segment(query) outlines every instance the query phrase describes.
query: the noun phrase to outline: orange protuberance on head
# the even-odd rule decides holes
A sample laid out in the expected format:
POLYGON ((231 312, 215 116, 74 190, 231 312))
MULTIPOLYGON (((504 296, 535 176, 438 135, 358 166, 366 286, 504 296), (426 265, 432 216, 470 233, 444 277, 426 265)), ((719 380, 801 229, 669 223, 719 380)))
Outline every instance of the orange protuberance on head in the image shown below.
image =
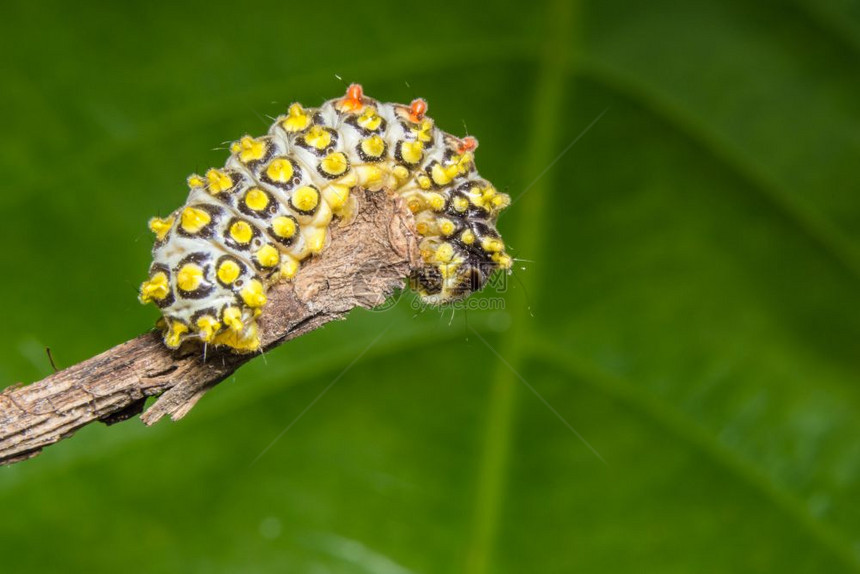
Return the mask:
POLYGON ((427 104, 425 100, 421 98, 417 98, 411 102, 410 107, 410 117, 414 122, 418 122, 423 119, 427 111, 427 104))
POLYGON ((478 147, 478 143, 477 139, 471 136, 465 136, 460 142, 458 150, 458 154, 463 154, 468 151, 474 151, 478 147))
POLYGON ((363 106, 363 89, 361 85, 353 83, 347 89, 346 95, 340 102, 342 109, 354 112, 360 110, 363 106))

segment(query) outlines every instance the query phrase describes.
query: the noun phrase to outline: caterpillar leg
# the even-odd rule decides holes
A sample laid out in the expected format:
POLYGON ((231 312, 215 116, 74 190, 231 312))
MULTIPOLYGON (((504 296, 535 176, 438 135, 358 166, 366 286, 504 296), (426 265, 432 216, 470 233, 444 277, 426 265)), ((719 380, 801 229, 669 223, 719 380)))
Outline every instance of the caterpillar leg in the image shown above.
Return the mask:
POLYGON ((185 341, 196 340, 206 344, 217 346, 227 346, 238 352, 253 352, 260 349, 259 329, 256 320, 259 313, 247 308, 241 309, 235 306, 229 306, 219 311, 215 309, 204 311, 197 316, 196 321, 186 321, 176 317, 166 316, 159 320, 156 326, 161 329, 165 344, 172 349, 179 348, 185 341))

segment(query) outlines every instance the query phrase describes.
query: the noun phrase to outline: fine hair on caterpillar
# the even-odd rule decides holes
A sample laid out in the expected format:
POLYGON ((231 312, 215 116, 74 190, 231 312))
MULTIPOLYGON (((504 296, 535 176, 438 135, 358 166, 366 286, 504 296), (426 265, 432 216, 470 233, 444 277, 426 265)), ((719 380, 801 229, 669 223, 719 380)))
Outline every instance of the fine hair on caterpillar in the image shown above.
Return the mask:
POLYGON ((226 165, 187 177, 190 190, 185 204, 167 216, 151 218, 148 225, 156 237, 148 279, 140 286, 139 301, 157 305, 163 314, 159 322, 167 347, 176 348, 188 340, 198 340, 206 345, 225 346, 238 353, 260 350, 257 319, 267 301, 267 290, 277 282, 292 280, 303 262, 327 249, 331 224, 348 225, 356 215, 357 204, 353 192, 357 188, 400 196, 412 213, 424 266, 413 273, 408 283, 428 305, 440 305, 461 299, 483 288, 497 270, 510 271, 513 263, 495 226, 499 214, 511 200, 478 175, 473 159, 478 140, 470 136, 459 138, 439 130, 427 114, 427 103, 418 97, 408 105, 382 103, 364 95, 361 85, 351 84, 344 95, 311 109, 294 102, 271 126, 266 136, 244 136, 232 143, 226 165))

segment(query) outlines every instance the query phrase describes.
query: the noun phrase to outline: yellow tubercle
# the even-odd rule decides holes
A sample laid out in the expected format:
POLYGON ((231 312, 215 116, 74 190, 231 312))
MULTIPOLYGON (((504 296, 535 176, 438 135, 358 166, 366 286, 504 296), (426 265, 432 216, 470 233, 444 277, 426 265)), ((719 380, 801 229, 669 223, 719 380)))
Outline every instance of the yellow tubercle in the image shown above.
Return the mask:
POLYGON ((436 163, 431 169, 431 177, 434 183, 439 186, 444 186, 451 182, 457 174, 457 170, 456 165, 451 165, 444 167, 440 164, 436 163))
POLYGON ((251 210, 259 212, 265 210, 269 204, 269 197, 265 192, 258 188, 254 187, 254 188, 249 189, 244 198, 245 205, 251 210))
POLYGON ((326 156, 320 163, 320 167, 323 172, 328 175, 334 177, 342 175, 348 170, 349 166, 348 160, 345 154, 341 152, 335 152, 326 156))
POLYGON ((456 226, 454 222, 448 219, 443 218, 438 221, 439 230, 442 235, 447 237, 453 234, 456 230, 456 226))
POLYGON ((368 106, 357 120, 358 125, 367 130, 374 131, 378 129, 382 121, 381 117, 377 115, 376 107, 368 106))
POLYGON ((442 211, 445 207, 446 202, 444 196, 438 193, 429 193, 426 197, 427 205, 434 211, 442 211))
POLYGON ((247 306, 253 308, 261 308, 267 301, 267 299, 264 288, 261 282, 256 279, 252 279, 243 287, 239 295, 247 306))
POLYGON ((399 165, 393 168, 392 173, 396 181, 398 186, 403 185, 408 179, 410 174, 408 169, 401 165, 399 165))
POLYGON ((504 209, 510 205, 511 201, 509 195, 505 193, 497 193, 491 197, 491 204, 495 209, 499 210, 504 209))
POLYGON ((446 242, 438 246, 435 251, 434 256, 435 261, 442 263, 446 263, 451 261, 454 255, 454 250, 451 244, 446 242))
POLYGON ((280 269, 281 278, 285 280, 290 280, 294 278, 300 267, 300 262, 295 258, 289 255, 282 256, 282 261, 280 269))
POLYGON ((453 199, 452 204, 453 207, 456 211, 461 213, 466 211, 469 206, 469 200, 462 196, 458 196, 453 199))
POLYGON ((320 126, 312 126, 304 136, 304 139, 307 144, 319 150, 322 150, 326 148, 331 144, 332 138, 331 133, 322 127, 320 126))
POLYGON ((466 245, 470 245, 474 243, 476 239, 474 232, 469 229, 463 231, 460 237, 461 241, 466 245))
POLYGON ((258 262, 264 267, 274 267, 279 264, 280 256, 279 252, 272 244, 266 244, 259 249, 254 255, 258 262))
POLYGON ((188 326, 179 321, 171 321, 167 333, 164 338, 164 341, 167 346, 176 349, 181 343, 182 335, 188 332, 188 326))
POLYGON ((164 272, 157 272, 148 280, 141 285, 139 296, 140 302, 145 304, 155 300, 162 300, 168 296, 170 292, 169 284, 167 276, 164 272))
POLYGON ((466 152, 452 158, 458 174, 465 174, 474 163, 474 155, 470 152, 466 152))
POLYGON ((182 212, 180 218, 180 223, 182 230, 190 234, 195 234, 199 232, 211 222, 211 216, 204 210, 192 207, 185 207, 182 212))
POLYGON ((491 237, 486 237, 481 241, 481 246, 483 250, 489 253, 495 253, 503 251, 504 247, 504 243, 499 239, 491 237))
POLYGON ((149 228, 156 236, 157 241, 162 241, 166 236, 173 225, 175 217, 171 216, 165 219, 155 217, 151 218, 148 223, 149 228))
POLYGON ((513 260, 510 256, 505 253, 494 253, 492 256, 493 261, 497 263, 501 269, 506 271, 511 269, 513 264, 513 260))
POLYGON ((298 210, 304 212, 309 212, 316 208, 319 202, 320 197, 319 192, 316 188, 309 186, 304 186, 294 191, 290 199, 291 204, 298 210))
POLYGON ((244 163, 261 160, 265 155, 267 147, 265 140, 255 139, 249 136, 243 136, 240 141, 235 143, 230 147, 233 153, 238 154, 239 160, 244 163))
POLYGON ((432 140, 432 136, 431 132, 433 127, 432 121, 428 119, 424 119, 418 126, 414 128, 410 128, 412 132, 416 137, 420 141, 424 142, 428 142, 432 140))
POLYGON ((261 344, 256 323, 251 323, 248 327, 241 330, 229 329, 221 332, 216 335, 212 342, 216 345, 223 345, 231 348, 236 351, 243 352, 251 352, 259 350, 261 344))
POLYGON ((207 343, 211 342, 221 328, 221 325, 216 318, 209 315, 204 315, 197 320, 196 324, 199 336, 202 341, 207 343))
POLYGON ((238 278, 241 273, 241 268, 236 262, 231 259, 225 259, 217 269, 217 275, 219 280, 226 285, 230 285, 238 278))
POLYGON ((233 240, 240 244, 248 244, 253 237, 253 231, 249 223, 240 220, 233 223, 229 229, 229 233, 233 240))
POLYGON ((364 154, 370 158, 377 159, 381 157, 385 150, 385 142, 382 137, 378 135, 375 135, 361 141, 361 149, 364 154))
POLYGON ((416 178, 420 188, 426 190, 432 188, 432 183, 429 177, 422 173, 417 176, 416 178))
POLYGON ((208 182, 208 189, 211 194, 215 195, 228 190, 234 185, 231 177, 223 171, 216 169, 211 169, 206 173, 206 178, 208 182))
POLYGON ((287 116, 281 123, 282 127, 288 132, 294 133, 304 130, 310 123, 310 117, 299 103, 294 103, 289 107, 287 116))
POLYGON ((266 174, 270 180, 279 183, 287 183, 293 176, 294 170, 291 162, 284 158, 275 158, 267 167, 266 174))
POLYGON ((193 189, 202 187, 205 185, 205 181, 197 174, 191 174, 187 179, 187 183, 189 187, 193 189))
POLYGON ((401 157, 405 163, 412 165, 419 163, 423 157, 424 147, 423 143, 420 141, 405 141, 401 144, 400 151, 401 157))
POLYGON ((176 279, 178 288, 183 291, 190 292, 194 291, 199 288, 203 280, 203 271, 201 267, 193 263, 189 263, 182 266, 177 274, 176 279))
POLYGON ((222 315, 224 323, 227 327, 235 332, 240 332, 244 330, 244 324, 241 319, 242 313, 240 308, 236 307, 226 307, 223 312, 222 315))
POLYGON ((296 222, 291 217, 279 216, 272 221, 272 229, 277 236, 286 239, 288 239, 294 236, 296 232, 296 222))

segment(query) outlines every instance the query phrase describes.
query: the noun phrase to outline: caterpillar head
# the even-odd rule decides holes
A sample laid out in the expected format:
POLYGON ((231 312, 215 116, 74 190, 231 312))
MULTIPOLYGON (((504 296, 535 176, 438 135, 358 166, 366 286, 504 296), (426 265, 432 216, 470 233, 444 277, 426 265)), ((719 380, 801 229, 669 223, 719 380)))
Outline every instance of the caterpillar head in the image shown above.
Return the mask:
POLYGON ((448 234, 446 228, 451 220, 444 217, 437 220, 436 227, 442 229, 442 237, 427 237, 421 243, 421 250, 425 265, 410 276, 410 285, 428 305, 439 305, 462 299, 484 288, 492 276, 498 271, 508 272, 512 265, 512 259, 505 251, 505 245, 490 221, 462 219, 459 224, 462 228, 448 234))
POLYGON ((510 265, 506 263, 502 265, 494 261, 469 255, 461 263, 429 264, 414 272, 410 277, 410 287, 418 293, 424 303, 431 305, 441 305, 463 299, 478 291, 482 290, 497 271, 508 269, 510 265))

